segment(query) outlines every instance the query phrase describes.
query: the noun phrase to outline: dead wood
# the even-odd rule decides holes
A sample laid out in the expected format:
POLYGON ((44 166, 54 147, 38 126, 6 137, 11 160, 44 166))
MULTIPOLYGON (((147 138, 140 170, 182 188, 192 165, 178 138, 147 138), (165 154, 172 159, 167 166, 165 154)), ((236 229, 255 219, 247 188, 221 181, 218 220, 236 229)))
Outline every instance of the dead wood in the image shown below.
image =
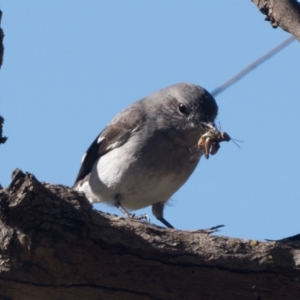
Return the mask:
POLYGON ((272 27, 275 28, 280 27, 284 30, 290 33, 300 42, 300 3, 295 0, 250 0, 255 4, 256 4, 259 9, 266 17, 266 21, 269 21, 272 27))
POLYGON ((300 299, 300 288, 298 280, 300 276, 300 243, 279 243, 237 239, 219 236, 212 236, 195 231, 190 232, 164 228, 134 220, 130 220, 100 212, 94 209, 84 196, 64 186, 41 183, 32 175, 16 170, 13 175, 13 180, 7 189, 0 189, 0 299, 28 300, 44 299, 184 299, 300 299))

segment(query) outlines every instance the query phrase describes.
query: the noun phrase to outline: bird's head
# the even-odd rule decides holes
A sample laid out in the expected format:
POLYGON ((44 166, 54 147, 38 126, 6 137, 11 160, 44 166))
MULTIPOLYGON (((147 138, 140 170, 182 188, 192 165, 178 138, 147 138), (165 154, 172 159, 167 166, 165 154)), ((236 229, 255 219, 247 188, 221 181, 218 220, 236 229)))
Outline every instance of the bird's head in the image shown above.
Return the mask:
POLYGON ((147 100, 151 100, 147 104, 151 113, 152 117, 156 119, 156 123, 159 129, 164 131, 168 131, 179 137, 190 141, 193 143, 204 133, 210 128, 214 127, 214 121, 218 112, 218 107, 214 98, 204 89, 198 85, 183 83, 179 83, 159 91, 149 96, 147 100))

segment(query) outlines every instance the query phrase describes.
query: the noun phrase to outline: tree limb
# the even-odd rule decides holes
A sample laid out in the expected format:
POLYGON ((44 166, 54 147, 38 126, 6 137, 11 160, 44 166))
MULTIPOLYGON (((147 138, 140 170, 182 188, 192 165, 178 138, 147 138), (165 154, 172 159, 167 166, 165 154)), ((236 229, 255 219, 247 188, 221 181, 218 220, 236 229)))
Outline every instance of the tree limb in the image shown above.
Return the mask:
POLYGON ((8 137, 3 136, 3 129, 4 119, 1 115, 0 117, 0 144, 4 144, 6 142, 7 138, 8 137))
POLYGON ((284 30, 290 33, 300 42, 300 4, 295 0, 250 0, 255 3, 263 14, 266 15, 266 20, 270 22, 272 27, 276 28, 279 26, 284 30))
POLYGON ((16 170, 13 175, 13 180, 7 189, 0 189, 0 299, 28 300, 77 299, 200 299, 291 299, 299 299, 300 257, 300 243, 287 243, 263 242, 207 235, 197 231, 183 231, 164 228, 134 220, 130 220, 96 211, 83 195, 77 193, 64 186, 41 183, 32 175, 16 170))
MULTIPOLYGON (((1 27, 2 12, 0 9, 0 69, 1 67, 3 62, 4 48, 3 43, 4 33, 1 27)), ((0 118, 0 144, 4 144, 8 138, 3 136, 3 127, 4 119, 1 115, 0 118)))
POLYGON ((3 41, 4 37, 4 33, 1 27, 2 12, 0 9, 0 68, 1 68, 3 61, 4 50, 3 41))

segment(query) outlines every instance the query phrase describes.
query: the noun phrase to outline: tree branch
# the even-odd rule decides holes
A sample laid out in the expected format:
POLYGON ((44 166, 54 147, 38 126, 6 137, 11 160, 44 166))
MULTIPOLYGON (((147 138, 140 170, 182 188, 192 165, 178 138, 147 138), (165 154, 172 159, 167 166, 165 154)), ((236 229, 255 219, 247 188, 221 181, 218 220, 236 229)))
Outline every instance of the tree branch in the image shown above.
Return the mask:
POLYGON ((1 115, 0 117, 0 144, 4 144, 6 142, 7 138, 8 137, 3 136, 3 129, 4 119, 1 115))
MULTIPOLYGON (((4 50, 3 41, 4 37, 4 33, 1 27, 2 12, 0 9, 0 68, 1 68, 3 61, 4 50)), ((0 118, 0 144, 4 144, 8 138, 3 136, 3 127, 4 119, 1 115, 0 118)))
POLYGON ((1 68, 3 61, 4 50, 3 41, 4 37, 4 33, 1 27, 2 12, 0 9, 0 68, 1 68))
POLYGON ((263 14, 266 15, 266 20, 270 22, 272 27, 276 28, 279 26, 284 30, 290 33, 300 42, 300 4, 295 0, 250 0, 255 3, 263 14))
POLYGON ((0 299, 44 300, 57 299, 140 299, 260 299, 297 299, 300 295, 298 279, 300 275, 300 244, 263 242, 212 236, 196 231, 190 232, 164 228, 134 220, 130 220, 96 211, 84 197, 64 186, 41 183, 32 175, 16 170, 13 175, 13 180, 9 187, 0 191, 0 299))

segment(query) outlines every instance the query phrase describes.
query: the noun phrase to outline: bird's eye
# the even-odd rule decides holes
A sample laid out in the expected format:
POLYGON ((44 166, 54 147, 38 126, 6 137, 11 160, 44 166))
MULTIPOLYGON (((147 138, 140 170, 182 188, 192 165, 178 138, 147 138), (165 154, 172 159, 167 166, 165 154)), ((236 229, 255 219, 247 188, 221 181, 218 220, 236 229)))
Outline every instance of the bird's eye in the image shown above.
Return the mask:
POLYGON ((179 108, 180 113, 185 114, 185 115, 188 114, 188 110, 187 110, 186 106, 181 103, 180 103, 178 108, 179 108))

